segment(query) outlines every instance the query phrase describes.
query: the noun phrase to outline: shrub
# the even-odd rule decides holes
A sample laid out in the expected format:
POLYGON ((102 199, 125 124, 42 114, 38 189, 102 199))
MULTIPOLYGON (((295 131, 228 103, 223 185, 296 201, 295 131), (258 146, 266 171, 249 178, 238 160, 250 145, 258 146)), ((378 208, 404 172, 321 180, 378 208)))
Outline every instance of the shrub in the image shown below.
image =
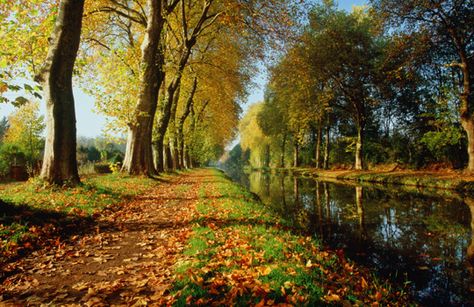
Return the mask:
POLYGON ((109 164, 107 163, 98 163, 94 164, 94 171, 98 174, 107 174, 112 173, 112 169, 111 169, 109 164))

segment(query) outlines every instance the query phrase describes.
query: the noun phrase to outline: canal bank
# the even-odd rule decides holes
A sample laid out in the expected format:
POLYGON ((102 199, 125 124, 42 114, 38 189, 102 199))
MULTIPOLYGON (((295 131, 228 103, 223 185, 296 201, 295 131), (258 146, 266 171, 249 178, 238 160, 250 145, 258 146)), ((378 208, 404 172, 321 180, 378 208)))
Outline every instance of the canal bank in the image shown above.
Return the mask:
POLYGON ((465 192, 474 193, 474 175, 470 173, 466 173, 461 171, 426 171, 404 170, 390 170, 386 171, 368 170, 361 171, 349 170, 321 170, 313 168, 278 168, 268 169, 254 169, 248 171, 260 171, 274 173, 294 174, 299 176, 320 178, 326 180, 352 181, 385 184, 401 185, 428 188, 453 190, 459 192, 465 192))

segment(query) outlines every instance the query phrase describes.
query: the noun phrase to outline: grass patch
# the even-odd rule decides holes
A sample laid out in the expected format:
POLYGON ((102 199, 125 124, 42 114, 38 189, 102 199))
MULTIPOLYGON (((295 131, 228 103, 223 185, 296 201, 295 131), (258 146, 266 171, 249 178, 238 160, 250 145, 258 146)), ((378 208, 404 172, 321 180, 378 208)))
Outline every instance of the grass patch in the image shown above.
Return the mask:
POLYGON ((76 232, 92 223, 94 214, 98 214, 106 208, 131 199, 136 196, 144 193, 157 183, 153 179, 142 177, 134 177, 111 174, 110 175, 87 177, 83 179, 81 184, 72 188, 67 187, 47 186, 41 181, 34 179, 24 183, 18 183, 0 184, 0 259, 5 260, 12 257, 24 254, 30 250, 45 244, 53 237, 63 237, 76 232))
POLYGON ((298 232, 285 227, 285 222, 255 199, 253 195, 242 187, 233 183, 217 170, 211 170, 211 174, 198 192, 200 199, 196 207, 199 216, 194 220, 193 232, 184 251, 185 261, 175 267, 176 279, 172 294, 175 306, 213 304, 245 306, 265 303, 270 305, 281 303, 300 305, 341 304, 345 302, 362 305, 375 303, 384 305, 396 302, 406 302, 406 297, 399 297, 401 292, 393 290, 388 285, 373 278, 368 271, 356 268, 354 264, 333 252, 322 250, 317 239, 303 236, 298 232))

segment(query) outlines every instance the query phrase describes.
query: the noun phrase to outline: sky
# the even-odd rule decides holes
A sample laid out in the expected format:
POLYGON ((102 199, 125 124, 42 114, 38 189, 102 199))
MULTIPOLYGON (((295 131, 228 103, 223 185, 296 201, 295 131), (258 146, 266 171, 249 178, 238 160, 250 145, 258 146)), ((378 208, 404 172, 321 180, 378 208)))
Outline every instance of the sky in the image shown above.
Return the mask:
MULTIPOLYGON (((100 136, 105 125, 106 120, 104 116, 95 112, 94 109, 94 99, 76 87, 75 86, 74 93, 76 109, 77 131, 78 136, 93 137, 100 136)), ((266 81, 266 76, 265 72, 261 72, 259 75, 255 76, 254 81, 257 85, 252 91, 247 100, 247 103, 243 107, 244 113, 252 103, 263 101, 264 89, 266 81)), ((351 11, 352 7, 355 6, 365 5, 368 1, 360 0, 338 0, 339 7, 348 11, 351 11)), ((5 104, 0 104, 0 118, 7 116, 16 109, 13 106, 5 104)), ((44 102, 41 105, 41 112, 45 114, 45 107, 44 102)))

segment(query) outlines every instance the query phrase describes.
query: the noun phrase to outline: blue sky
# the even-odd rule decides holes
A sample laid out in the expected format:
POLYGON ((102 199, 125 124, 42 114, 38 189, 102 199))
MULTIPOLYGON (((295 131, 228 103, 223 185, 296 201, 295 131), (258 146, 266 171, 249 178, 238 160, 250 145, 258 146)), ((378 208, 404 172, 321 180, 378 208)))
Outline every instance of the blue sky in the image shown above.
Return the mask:
MULTIPOLYGON (((94 112, 94 99, 84 93, 76 87, 74 93, 76 104, 77 132, 79 136, 93 137, 101 135, 105 124, 105 119, 103 115, 94 112)), ((255 77, 255 81, 259 87, 254 88, 246 103, 243 107, 244 111, 252 104, 263 100, 263 90, 266 80, 265 72, 255 77)), ((354 5, 363 5, 367 3, 367 1, 361 0, 339 0, 338 3, 340 8, 350 11, 354 5)), ((15 109, 11 105, 0 104, 0 117, 7 116, 15 109)), ((44 114, 45 107, 43 102, 40 108, 44 114)))

